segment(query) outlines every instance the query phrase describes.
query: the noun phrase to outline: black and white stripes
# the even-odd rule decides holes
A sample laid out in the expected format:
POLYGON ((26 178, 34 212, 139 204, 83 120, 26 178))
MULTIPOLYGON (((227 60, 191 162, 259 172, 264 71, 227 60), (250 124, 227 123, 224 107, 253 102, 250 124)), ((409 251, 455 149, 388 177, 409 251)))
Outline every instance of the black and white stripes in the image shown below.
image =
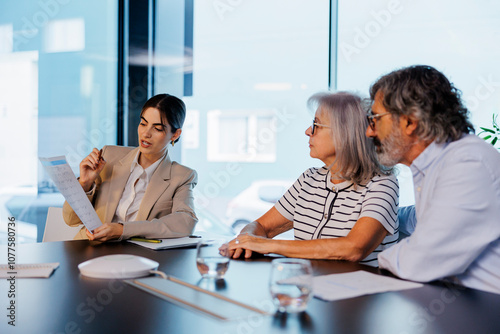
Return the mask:
POLYGON ((346 236, 361 217, 370 217, 378 220, 389 233, 376 250, 360 262, 365 264, 378 266, 377 257, 378 253, 396 243, 398 239, 398 231, 397 210, 399 189, 396 177, 392 175, 387 176, 383 175, 375 176, 368 184, 355 186, 349 181, 338 184, 333 184, 330 179, 330 171, 325 167, 320 168, 311 168, 305 171, 279 201, 275 205, 276 209, 285 217, 293 222, 295 239, 300 240, 334 238, 346 236))

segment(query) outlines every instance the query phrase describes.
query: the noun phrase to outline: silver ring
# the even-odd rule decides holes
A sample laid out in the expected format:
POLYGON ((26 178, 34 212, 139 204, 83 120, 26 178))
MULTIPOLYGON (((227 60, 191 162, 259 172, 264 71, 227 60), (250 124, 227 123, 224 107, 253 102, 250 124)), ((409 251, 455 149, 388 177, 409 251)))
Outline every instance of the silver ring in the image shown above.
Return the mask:
POLYGON ((235 244, 239 244, 240 242, 237 238, 235 241, 235 244))

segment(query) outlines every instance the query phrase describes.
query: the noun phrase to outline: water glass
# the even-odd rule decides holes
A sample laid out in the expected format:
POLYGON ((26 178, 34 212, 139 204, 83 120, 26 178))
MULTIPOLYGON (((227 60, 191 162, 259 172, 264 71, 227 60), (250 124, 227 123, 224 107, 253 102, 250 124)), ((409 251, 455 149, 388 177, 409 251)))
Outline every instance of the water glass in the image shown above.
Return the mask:
POLYGON ((292 313, 301 312, 305 310, 312 293, 312 269, 310 260, 286 258, 282 258, 273 260, 270 278, 270 291, 273 301, 279 312, 287 312, 292 313))
POLYGON ((197 245, 197 252, 196 261, 198 269, 203 278, 222 279, 228 269, 230 258, 227 249, 227 239, 211 239, 207 240, 200 240, 197 245))

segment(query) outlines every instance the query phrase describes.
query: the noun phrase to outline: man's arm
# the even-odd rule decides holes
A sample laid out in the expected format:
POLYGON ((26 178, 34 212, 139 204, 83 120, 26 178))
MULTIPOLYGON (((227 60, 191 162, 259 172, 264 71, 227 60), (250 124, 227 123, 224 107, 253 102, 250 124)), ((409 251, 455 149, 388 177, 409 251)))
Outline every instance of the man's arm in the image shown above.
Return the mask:
POLYGON ((410 235, 414 232, 417 221, 416 218, 415 205, 410 205, 412 206, 407 206, 398 208, 399 232, 409 236, 410 235))
POLYGON ((466 271, 470 264, 475 261, 489 244, 500 237, 499 210, 499 197, 495 182, 495 177, 490 173, 481 160, 463 157, 452 160, 440 167, 439 173, 436 172, 432 179, 426 180, 426 186, 431 189, 423 189, 422 207, 416 209, 419 213, 417 225, 413 234, 396 245, 381 253, 378 258, 380 267, 387 269, 399 277, 417 281, 426 282, 450 276, 458 275, 466 271))

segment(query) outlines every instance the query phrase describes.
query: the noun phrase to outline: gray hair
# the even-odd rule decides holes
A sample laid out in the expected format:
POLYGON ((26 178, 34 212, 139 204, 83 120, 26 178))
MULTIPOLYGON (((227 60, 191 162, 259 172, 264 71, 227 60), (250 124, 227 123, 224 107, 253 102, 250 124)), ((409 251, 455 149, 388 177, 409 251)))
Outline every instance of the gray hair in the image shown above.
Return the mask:
POLYGON ((416 131, 418 138, 424 141, 432 141, 441 142, 458 140, 465 133, 474 133, 474 128, 468 118, 469 112, 462 102, 461 93, 443 74, 431 66, 423 65, 416 65, 397 70, 383 76, 374 83, 370 89, 370 96, 373 102, 378 91, 383 94, 382 102, 385 108, 394 116, 398 118, 403 115, 416 117, 419 121, 416 131))
POLYGON ((335 93, 318 93, 310 97, 308 101, 308 106, 313 109, 320 108, 324 112, 329 115, 332 137, 332 141, 336 152, 336 157, 334 163, 337 167, 335 173, 342 179, 352 181, 355 185, 365 184, 377 174, 390 174, 392 170, 386 167, 380 165, 377 159, 373 141, 366 137, 365 133, 368 126, 366 115, 368 103, 357 95, 346 92, 339 92, 335 93))

